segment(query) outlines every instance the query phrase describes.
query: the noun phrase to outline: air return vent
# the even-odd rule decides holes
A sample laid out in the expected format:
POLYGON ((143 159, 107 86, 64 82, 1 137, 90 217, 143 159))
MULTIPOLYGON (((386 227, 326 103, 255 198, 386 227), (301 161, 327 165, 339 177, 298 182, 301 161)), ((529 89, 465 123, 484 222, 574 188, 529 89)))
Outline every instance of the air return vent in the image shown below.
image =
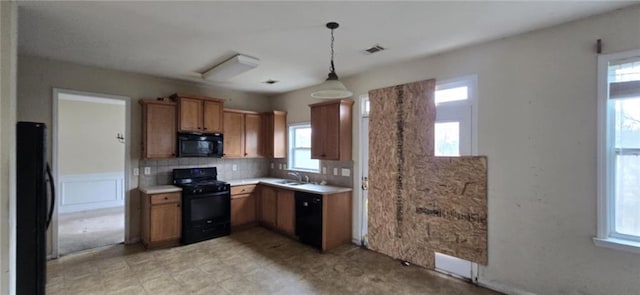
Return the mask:
POLYGON ((377 44, 369 48, 364 50, 363 52, 368 55, 379 52, 385 50, 385 48, 377 44))

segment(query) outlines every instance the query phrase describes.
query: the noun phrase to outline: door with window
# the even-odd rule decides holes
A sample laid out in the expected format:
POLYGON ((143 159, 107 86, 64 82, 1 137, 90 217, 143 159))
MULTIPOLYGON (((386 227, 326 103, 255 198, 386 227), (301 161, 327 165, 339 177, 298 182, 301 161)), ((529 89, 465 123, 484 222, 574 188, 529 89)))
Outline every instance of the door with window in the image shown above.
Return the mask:
MULTIPOLYGON (((477 96, 476 91, 477 77, 473 75, 447 80, 437 81, 435 94, 436 112, 436 119, 434 131, 434 155, 451 157, 473 155, 477 154, 476 145, 477 96)), ((368 195, 368 154, 369 100, 366 95, 361 98, 360 148, 361 198, 360 202, 362 207, 361 229, 362 237, 366 236, 368 219, 367 213, 368 195)), ((465 278, 471 278, 475 277, 476 264, 469 261, 436 252, 435 265, 437 270, 465 278)))

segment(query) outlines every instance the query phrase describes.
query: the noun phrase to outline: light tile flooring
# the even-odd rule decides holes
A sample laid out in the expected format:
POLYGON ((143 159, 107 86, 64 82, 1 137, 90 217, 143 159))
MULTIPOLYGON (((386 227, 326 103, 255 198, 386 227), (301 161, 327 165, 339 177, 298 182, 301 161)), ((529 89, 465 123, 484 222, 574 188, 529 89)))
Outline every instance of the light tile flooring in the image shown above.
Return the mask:
POLYGON ((323 254, 314 249, 262 228, 254 228, 224 237, 194 244, 162 250, 146 251, 139 245, 116 245, 67 256, 48 262, 47 294, 358 294, 498 294, 489 290, 428 270, 412 266, 401 266, 399 262, 383 255, 348 245, 323 254))

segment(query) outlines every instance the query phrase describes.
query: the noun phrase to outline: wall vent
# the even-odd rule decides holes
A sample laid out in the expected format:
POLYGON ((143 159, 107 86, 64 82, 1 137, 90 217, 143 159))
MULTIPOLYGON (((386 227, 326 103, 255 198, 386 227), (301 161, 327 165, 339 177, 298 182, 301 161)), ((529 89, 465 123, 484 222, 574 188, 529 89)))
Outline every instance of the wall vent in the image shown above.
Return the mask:
POLYGON ((364 53, 368 55, 379 52, 385 50, 385 48, 377 44, 369 48, 364 50, 364 53))

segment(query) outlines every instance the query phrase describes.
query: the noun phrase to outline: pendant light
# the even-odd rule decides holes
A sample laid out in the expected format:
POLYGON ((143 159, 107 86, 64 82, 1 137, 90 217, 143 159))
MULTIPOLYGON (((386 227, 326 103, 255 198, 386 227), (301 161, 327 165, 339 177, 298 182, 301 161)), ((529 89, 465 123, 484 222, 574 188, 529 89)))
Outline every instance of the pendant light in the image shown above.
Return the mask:
POLYGON ((317 91, 312 92, 311 95, 313 98, 324 99, 332 99, 345 98, 349 97, 354 94, 346 88, 343 83, 340 82, 337 75, 335 71, 334 60, 334 30, 338 28, 339 24, 335 22, 330 22, 326 24, 327 28, 331 30, 331 52, 330 71, 327 80, 319 86, 317 91))

